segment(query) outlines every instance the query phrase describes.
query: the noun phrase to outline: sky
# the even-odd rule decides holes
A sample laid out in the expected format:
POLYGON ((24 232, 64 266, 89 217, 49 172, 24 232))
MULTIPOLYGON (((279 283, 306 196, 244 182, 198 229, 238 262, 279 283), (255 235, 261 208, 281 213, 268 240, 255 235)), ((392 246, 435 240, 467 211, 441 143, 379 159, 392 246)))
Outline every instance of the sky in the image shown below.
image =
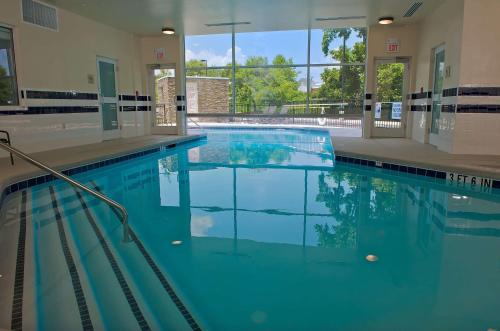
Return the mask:
MULTIPOLYGON (((268 62, 271 63, 273 58, 279 54, 284 55, 287 59, 292 58, 294 64, 307 64, 307 30, 292 30, 290 31, 279 31, 244 33, 237 33, 236 36, 235 54, 237 63, 242 64, 251 56, 263 56, 268 58, 268 62)), ((216 34, 212 35, 186 36, 186 61, 194 59, 201 60, 207 60, 208 67, 221 66, 231 63, 232 51, 232 39, 231 34, 216 34)), ((322 29, 313 29, 311 32, 311 64, 323 64, 332 63, 332 59, 324 56, 321 48, 323 33, 322 29)), ((313 86, 320 84, 321 80, 319 76, 324 68, 311 68, 311 77, 313 82, 313 86)), ((306 81, 306 68, 297 68, 299 75, 298 80, 306 81)), ((353 32, 346 44, 351 47, 357 40, 356 33, 353 32)), ((330 48, 337 48, 341 45, 341 40, 335 40, 330 48)))

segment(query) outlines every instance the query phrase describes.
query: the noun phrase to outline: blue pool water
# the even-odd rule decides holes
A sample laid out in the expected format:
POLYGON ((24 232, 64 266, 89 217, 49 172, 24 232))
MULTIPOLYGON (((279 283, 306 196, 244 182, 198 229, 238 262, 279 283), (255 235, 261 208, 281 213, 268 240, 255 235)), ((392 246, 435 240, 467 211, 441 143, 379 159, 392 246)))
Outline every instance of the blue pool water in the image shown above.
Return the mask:
POLYGON ((106 206, 87 196, 80 199, 72 188, 58 181, 35 187, 29 191, 34 249, 35 294, 32 305, 37 326, 42 330, 68 330, 84 325, 86 315, 96 329, 137 330, 142 316, 149 328, 175 330, 189 327, 159 279, 158 272, 165 277, 199 326, 213 330, 479 330, 500 329, 500 195, 459 190, 442 181, 349 164, 335 163, 329 135, 321 131, 208 130, 207 139, 77 175, 77 179, 99 189, 126 207, 129 212, 131 228, 141 245, 122 242, 122 228, 114 213, 106 206), (61 228, 65 234, 85 298, 85 306, 75 299, 75 276, 68 273, 67 257, 61 243, 61 228), (141 313, 132 314, 131 305, 117 279, 119 269, 141 313), (54 198, 60 213, 60 221, 54 214, 54 198), (88 208, 88 215, 81 207, 82 199, 88 208), (115 260, 114 268, 105 247, 115 260))

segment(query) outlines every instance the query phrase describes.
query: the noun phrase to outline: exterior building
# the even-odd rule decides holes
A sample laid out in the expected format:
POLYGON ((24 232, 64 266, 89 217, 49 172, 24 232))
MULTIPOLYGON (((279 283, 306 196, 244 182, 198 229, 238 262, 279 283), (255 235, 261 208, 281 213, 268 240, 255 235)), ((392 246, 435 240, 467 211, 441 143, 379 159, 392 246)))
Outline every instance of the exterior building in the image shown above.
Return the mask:
MULTIPOLYGON (((186 103, 190 113, 229 113, 229 97, 230 79, 221 77, 188 77, 186 79, 186 103)), ((156 117, 158 125, 168 125, 176 122, 175 116, 176 112, 176 94, 175 77, 168 77, 157 78, 157 84, 156 117)))

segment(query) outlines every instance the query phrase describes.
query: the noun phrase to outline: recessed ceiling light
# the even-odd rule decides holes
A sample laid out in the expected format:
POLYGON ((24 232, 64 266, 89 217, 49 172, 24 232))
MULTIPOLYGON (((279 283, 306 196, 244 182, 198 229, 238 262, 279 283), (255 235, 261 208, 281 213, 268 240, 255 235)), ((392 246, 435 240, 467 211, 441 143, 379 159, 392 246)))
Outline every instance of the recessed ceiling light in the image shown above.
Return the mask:
POLYGON ((178 245, 182 244, 182 241, 180 240, 175 240, 170 243, 173 245, 178 245))
POLYGON ((374 262, 378 261, 378 257, 375 255, 370 254, 368 255, 367 255, 365 259, 369 262, 374 262))
POLYGON ((381 17, 378 22, 383 25, 388 25, 393 23, 394 19, 393 17, 381 17))
POLYGON ((162 33, 167 35, 171 35, 175 34, 175 29, 173 28, 168 27, 164 27, 163 29, 162 27, 162 33))

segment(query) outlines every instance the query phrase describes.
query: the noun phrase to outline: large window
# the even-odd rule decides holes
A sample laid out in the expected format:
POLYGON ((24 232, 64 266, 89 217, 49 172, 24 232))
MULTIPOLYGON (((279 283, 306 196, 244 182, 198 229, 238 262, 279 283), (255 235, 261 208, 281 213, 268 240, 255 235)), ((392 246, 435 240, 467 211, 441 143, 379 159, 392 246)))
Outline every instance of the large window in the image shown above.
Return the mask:
POLYGON ((4 27, 0 27, 0 106, 18 105, 17 84, 15 70, 15 66, 13 44, 12 30, 4 27))
POLYGON ((188 113, 226 113, 230 116, 242 114, 292 116, 300 115, 315 116, 362 116, 366 52, 366 28, 335 28, 321 27, 308 30, 274 31, 262 32, 237 32, 215 35, 186 36, 186 66, 188 105, 188 113), (210 87, 211 98, 202 97, 202 91, 199 87, 202 81, 204 85, 210 87))

